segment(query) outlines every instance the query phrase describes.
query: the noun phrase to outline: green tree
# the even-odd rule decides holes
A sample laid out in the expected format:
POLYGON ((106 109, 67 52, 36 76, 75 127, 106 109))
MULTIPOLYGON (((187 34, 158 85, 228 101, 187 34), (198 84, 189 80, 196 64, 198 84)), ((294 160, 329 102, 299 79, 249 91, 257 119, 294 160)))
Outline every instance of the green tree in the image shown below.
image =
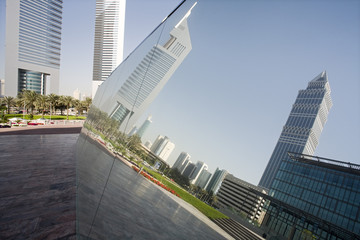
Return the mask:
POLYGON ((81 101, 83 102, 84 109, 85 107, 86 109, 87 114, 89 111, 89 109, 92 103, 92 98, 88 97, 86 97, 85 100, 81 101))
POLYGON ((42 118, 44 118, 44 114, 47 106, 48 104, 48 97, 44 95, 39 95, 36 100, 35 103, 35 104, 38 109, 38 110, 42 112, 42 118))
POLYGON ((48 97, 48 101, 50 105, 51 103, 51 110, 50 108, 51 114, 53 111, 54 113, 58 104, 59 98, 59 96, 57 95, 52 93, 47 96, 48 97))
POLYGON ((13 97, 9 96, 5 96, 3 102, 4 100, 4 102, 7 107, 7 114, 10 114, 10 110, 11 106, 13 106, 15 102, 13 97))
POLYGON ((22 95, 24 100, 27 107, 31 109, 31 114, 33 114, 34 106, 35 108, 35 103, 37 99, 39 96, 39 94, 34 91, 26 90, 25 90, 22 95))
POLYGON ((81 100, 75 99, 74 98, 73 105, 76 110, 78 116, 79 115, 80 115, 82 110, 84 109, 83 102, 79 101, 81 100))
POLYGON ((66 106, 67 114, 67 120, 69 120, 69 109, 72 105, 74 100, 73 97, 69 96, 61 96, 60 98, 60 102, 66 106))

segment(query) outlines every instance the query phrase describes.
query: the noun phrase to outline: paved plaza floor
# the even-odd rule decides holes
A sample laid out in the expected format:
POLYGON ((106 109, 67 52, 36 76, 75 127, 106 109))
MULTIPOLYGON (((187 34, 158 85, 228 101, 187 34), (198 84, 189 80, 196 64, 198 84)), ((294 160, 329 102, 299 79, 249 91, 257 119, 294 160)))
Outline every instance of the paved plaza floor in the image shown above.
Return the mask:
MULTIPOLYGON (((75 161, 74 150, 79 134, 66 134, 24 135, 25 131, 35 131, 27 128, 22 134, 12 135, 0 135, 0 239, 75 239, 75 193, 76 189, 75 176, 76 172, 75 167, 75 161)), ((64 129, 56 131, 60 134, 64 129)))

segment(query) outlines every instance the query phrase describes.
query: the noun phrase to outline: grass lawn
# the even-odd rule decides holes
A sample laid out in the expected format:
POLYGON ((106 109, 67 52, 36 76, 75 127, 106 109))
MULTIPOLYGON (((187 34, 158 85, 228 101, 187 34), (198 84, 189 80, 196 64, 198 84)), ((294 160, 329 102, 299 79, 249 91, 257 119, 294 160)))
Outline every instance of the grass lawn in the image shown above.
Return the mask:
MULTIPOLYGON (((65 115, 52 115, 51 118, 51 120, 67 120, 67 116, 65 115)), ((69 114, 69 120, 85 120, 86 118, 87 117, 79 116, 70 116, 69 114)), ((8 119, 16 117, 19 118, 23 118, 23 114, 7 114, 6 116, 8 119)), ((43 116, 41 115, 33 115, 33 120, 39 119, 43 116)), ((44 118, 50 120, 50 115, 44 115, 44 118)), ((25 115, 25 117, 24 119, 30 120, 29 115, 25 115)))
POLYGON ((150 169, 145 166, 144 167, 147 172, 151 174, 156 179, 161 182, 168 187, 172 189, 177 193, 179 194, 182 199, 192 205, 209 218, 215 219, 220 218, 228 218, 227 216, 208 205, 181 188, 169 181, 163 176, 157 172, 150 169))

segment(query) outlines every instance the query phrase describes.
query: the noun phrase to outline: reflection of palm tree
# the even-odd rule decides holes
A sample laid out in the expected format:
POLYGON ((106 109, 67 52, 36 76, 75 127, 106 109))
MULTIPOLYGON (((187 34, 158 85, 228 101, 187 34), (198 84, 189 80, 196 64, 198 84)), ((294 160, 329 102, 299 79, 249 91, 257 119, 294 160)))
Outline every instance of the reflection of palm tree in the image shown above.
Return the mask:
POLYGON ((4 99, 4 103, 6 104, 7 108, 7 114, 10 114, 10 109, 12 105, 13 107, 14 103, 14 98, 10 96, 5 96, 4 99))
POLYGON ((73 97, 69 96, 63 96, 60 98, 60 102, 64 104, 66 106, 67 110, 67 120, 69 120, 69 109, 70 107, 73 103, 73 97))

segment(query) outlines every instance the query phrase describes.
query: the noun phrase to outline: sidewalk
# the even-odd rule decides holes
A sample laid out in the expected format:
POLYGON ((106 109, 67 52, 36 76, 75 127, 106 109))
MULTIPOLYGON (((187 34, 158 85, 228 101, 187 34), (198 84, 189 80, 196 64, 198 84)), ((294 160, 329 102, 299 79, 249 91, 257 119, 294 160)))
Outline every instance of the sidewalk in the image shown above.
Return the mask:
POLYGON ((31 125, 14 127, 14 126, 10 128, 0 128, 0 135, 32 135, 53 134, 75 134, 80 133, 83 124, 79 122, 75 122, 75 123, 68 124, 40 125, 31 125))

